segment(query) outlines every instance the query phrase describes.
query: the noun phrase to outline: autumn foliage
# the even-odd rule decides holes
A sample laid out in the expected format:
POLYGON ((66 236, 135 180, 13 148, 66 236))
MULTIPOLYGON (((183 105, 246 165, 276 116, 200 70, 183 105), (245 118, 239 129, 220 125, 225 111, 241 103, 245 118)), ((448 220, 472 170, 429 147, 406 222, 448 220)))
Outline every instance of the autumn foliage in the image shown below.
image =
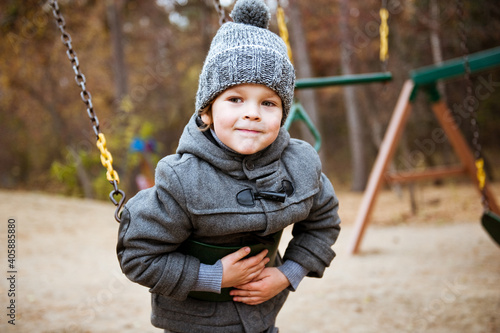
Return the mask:
MULTIPOLYGON (((117 0, 113 1, 61 0, 59 4, 90 93, 101 131, 105 134, 124 188, 130 193, 137 191, 136 175, 152 169, 159 158, 174 152, 183 127, 193 112, 198 76, 211 40, 220 24, 211 0, 157 1, 117 0), (130 145, 136 141, 156 143, 140 153, 130 145)), ((95 137, 68 58, 48 2, 31 0, 21 1, 8 0, 0 2, 0 146, 0 187, 46 190, 70 195, 105 198, 110 189, 95 144, 95 137)), ((368 172, 371 167, 401 87, 410 70, 434 63, 432 38, 438 37, 443 60, 462 56, 455 2, 438 2, 438 17, 433 16, 430 10, 435 0, 389 1, 389 58, 386 69, 394 74, 391 83, 357 86, 356 94, 361 112, 368 172)), ((349 45, 342 45, 339 33, 339 2, 331 0, 290 0, 283 4, 288 12, 291 5, 300 9, 303 33, 314 77, 341 75, 340 52, 348 52, 354 73, 380 72, 383 68, 379 60, 379 17, 380 1, 349 1, 348 34, 349 45)), ((336 184, 349 186, 351 167, 345 106, 341 87, 315 89, 319 115, 318 129, 322 132, 324 169, 336 184)), ((491 177, 498 171, 500 144, 500 68, 472 75, 476 95, 481 141, 491 177)), ((498 46, 500 39, 500 5, 495 1, 466 1, 463 21, 467 28, 467 45, 470 53, 498 46)), ((423 93, 417 100, 394 163, 395 168, 404 168, 405 157, 420 146, 437 126, 426 97, 423 93)), ((445 141, 435 146, 432 154, 423 154, 418 167, 453 163, 458 161, 445 141)), ((464 99, 465 85, 462 77, 445 83, 443 96, 452 110, 457 111, 464 99)), ((277 32, 274 2, 269 1, 273 11, 271 30, 277 32)), ((467 138, 472 135, 468 121, 460 124, 467 138)), ((295 136, 301 135, 293 126, 290 132, 295 136)), ((289 19, 288 26, 295 24, 289 19)))

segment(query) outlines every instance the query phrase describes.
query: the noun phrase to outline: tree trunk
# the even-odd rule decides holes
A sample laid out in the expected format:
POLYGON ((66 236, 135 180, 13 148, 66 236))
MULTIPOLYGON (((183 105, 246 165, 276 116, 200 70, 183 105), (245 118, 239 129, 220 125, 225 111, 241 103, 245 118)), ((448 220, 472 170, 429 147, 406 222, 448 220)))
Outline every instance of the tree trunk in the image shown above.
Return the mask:
MULTIPOLYGON (((367 181, 367 177, 365 155, 365 149, 363 141, 363 132, 364 134, 363 124, 356 100, 355 86, 345 86, 343 91, 348 125, 349 139, 351 155, 352 175, 352 182, 351 189, 354 191, 363 191, 367 181)), ((350 60, 351 51, 353 48, 350 42, 349 28, 348 25, 349 9, 348 0, 340 0, 340 10, 339 27, 341 43, 341 69, 343 75, 352 74, 352 70, 350 60)))
POLYGON ((122 6, 122 0, 107 0, 107 15, 109 24, 111 39, 113 54, 113 64, 115 96, 118 105, 121 100, 128 92, 127 74, 124 57, 123 39, 121 17, 120 13, 122 6))
MULTIPOLYGON (((293 49, 294 66, 296 71, 297 78, 309 78, 313 77, 305 34, 302 23, 302 17, 298 3, 288 6, 289 15, 291 24, 288 24, 290 31, 290 38, 293 49)), ((316 102, 316 97, 315 90, 311 89, 302 90, 296 91, 298 97, 308 114, 308 115, 315 126, 319 125, 319 119, 316 102)), ((301 135, 303 139, 309 142, 314 142, 314 138, 306 125, 302 123, 300 127, 301 135)), ((322 154, 320 150, 320 156, 323 161, 322 154)))
MULTIPOLYGON (((437 0, 430 0, 429 4, 430 18, 430 40, 433 59, 434 64, 441 64, 443 61, 442 49, 441 45, 440 32, 440 11, 439 6, 437 0)), ((453 154, 449 146, 444 146, 442 150, 443 158, 445 164, 449 164, 452 159, 453 154)), ((437 83, 437 88, 441 98, 446 104, 447 98, 445 86, 444 82, 440 79, 437 83)))
MULTIPOLYGON (((106 5, 107 16, 110 32, 110 36, 112 48, 112 64, 114 76, 114 108, 115 114, 118 114, 126 111, 122 103, 123 99, 128 95, 128 75, 125 61, 124 42, 122 27, 121 13, 124 5, 124 0, 107 0, 106 5)), ((126 117, 117 117, 112 124, 118 128, 126 129, 129 121, 126 117)), ((130 171, 126 168, 122 168, 117 171, 121 174, 121 178, 129 180, 128 184, 132 184, 130 175, 126 174, 130 171)), ((130 159, 130 150, 126 148, 123 159, 126 164, 130 159)), ((122 130, 115 130, 114 133, 123 133, 122 130)))
MULTIPOLYGON (((439 35, 440 26, 439 22, 439 18, 440 14, 439 6, 436 0, 430 0, 429 4, 430 16, 430 40, 433 59, 434 64, 441 64, 443 61, 441 42, 439 35)), ((437 83, 437 87, 442 99, 446 102, 446 97, 444 83, 441 79, 437 83)))
POLYGON ((94 192, 92 188, 92 183, 79 155, 77 151, 75 151, 72 147, 68 147, 68 150, 76 165, 77 177, 80 184, 84 192, 84 198, 94 198, 94 192))

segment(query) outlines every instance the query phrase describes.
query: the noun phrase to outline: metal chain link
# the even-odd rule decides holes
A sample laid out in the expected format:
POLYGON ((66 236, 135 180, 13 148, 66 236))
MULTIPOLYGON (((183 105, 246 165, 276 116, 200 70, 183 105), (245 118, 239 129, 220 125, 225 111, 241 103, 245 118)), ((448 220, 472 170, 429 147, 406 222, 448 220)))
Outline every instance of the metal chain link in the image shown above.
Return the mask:
POLYGON ((469 60, 469 50, 467 46, 467 33, 464 15, 464 4, 463 0, 457 0, 457 15, 459 20, 458 25, 458 30, 460 38, 460 47, 462 52, 465 71, 466 99, 465 103, 466 110, 470 116, 470 122, 472 133, 472 147, 474 150, 475 163, 477 171, 477 178, 482 195, 482 202, 485 210, 489 210, 489 206, 484 186, 485 186, 486 175, 484 169, 484 161, 481 152, 482 147, 479 141, 479 128, 477 120, 477 113, 475 109, 475 99, 473 95, 473 84, 471 78, 471 72, 469 60))
POLYGON ((219 24, 221 25, 227 22, 228 22, 225 11, 219 0, 213 0, 214 6, 219 16, 219 24))
POLYGON ((78 57, 72 46, 72 40, 70 34, 65 31, 65 21, 60 11, 57 0, 51 0, 50 4, 57 26, 61 33, 61 40, 67 49, 66 53, 72 65, 76 83, 81 89, 80 97, 85 104, 87 113, 92 125, 93 130, 97 140, 96 144, 101 153, 101 162, 107 169, 107 180, 113 185, 113 189, 109 195, 111 202, 117 207, 115 213, 115 219, 120 223, 119 213, 124 203, 126 197, 125 192, 118 188, 119 178, 118 173, 113 168, 112 163, 113 161, 111 153, 106 149, 106 140, 104 134, 100 132, 99 121, 93 107, 91 94, 86 87, 86 79, 84 75, 80 70, 78 57), (118 201, 114 198, 118 196, 122 198, 118 201))

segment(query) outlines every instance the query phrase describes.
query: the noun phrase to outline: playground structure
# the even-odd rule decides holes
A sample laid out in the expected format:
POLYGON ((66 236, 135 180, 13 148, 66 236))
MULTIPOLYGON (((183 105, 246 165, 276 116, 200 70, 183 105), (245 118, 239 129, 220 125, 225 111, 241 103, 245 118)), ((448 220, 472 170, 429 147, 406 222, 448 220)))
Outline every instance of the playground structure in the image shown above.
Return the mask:
POLYGON ((443 100, 440 99, 436 84, 438 80, 444 80, 465 74, 468 65, 471 74, 476 72, 500 65, 500 47, 493 49, 471 54, 467 60, 460 58, 450 60, 440 64, 417 69, 411 72, 411 78, 405 82, 394 110, 370 176, 355 222, 354 234, 349 247, 349 253, 354 254, 359 252, 360 245, 376 200, 377 195, 385 181, 391 183, 397 183, 417 181, 427 179, 437 179, 449 176, 468 175, 478 188, 489 207, 483 216, 483 224, 497 243, 500 222, 498 217, 500 210, 487 183, 482 184, 477 174, 478 168, 472 152, 454 120, 453 115, 443 100), (414 171, 394 174, 386 173, 388 165, 394 155, 398 142, 411 111, 411 105, 419 89, 429 92, 432 103, 432 109, 462 165, 456 167, 442 168, 443 167, 418 172, 414 171))
MULTIPOLYGON (((474 107, 469 104, 467 111, 473 118, 471 122, 475 130, 472 143, 476 151, 472 153, 445 103, 441 101, 436 84, 437 81, 465 74, 468 85, 468 98, 473 97, 469 74, 498 65, 500 61, 500 47, 468 56, 465 28, 463 20, 463 3, 458 2, 461 31, 462 47, 464 58, 450 60, 442 64, 421 68, 411 72, 411 80, 407 80, 404 85, 370 176, 355 224, 354 236, 349 248, 351 254, 357 253, 378 193, 384 180, 393 183, 410 182, 425 179, 436 179, 448 176, 468 174, 476 185, 482 196, 484 211, 481 221, 483 226, 494 240, 500 245, 500 210, 490 189, 486 182, 486 176, 483 168, 484 162, 480 153, 481 146, 478 141, 479 133, 474 107), (418 89, 424 89, 430 94, 433 111, 461 162, 461 166, 450 168, 437 168, 420 172, 409 172, 393 174, 385 173, 389 162, 393 156, 411 109, 409 103, 414 101, 418 89)), ((316 78, 297 80, 296 89, 388 81, 393 78, 390 72, 368 74, 350 75, 322 78, 316 78)), ((298 120, 304 122, 315 139, 314 147, 318 151, 321 146, 321 136, 299 102, 295 101, 284 127, 289 129, 291 123, 298 120)), ((387 65, 388 53, 388 30, 387 20, 389 15, 384 0, 380 12, 380 60, 384 71, 387 65)), ((290 59, 293 59, 283 12, 282 8, 278 8, 278 22, 281 36, 287 45, 290 59)))

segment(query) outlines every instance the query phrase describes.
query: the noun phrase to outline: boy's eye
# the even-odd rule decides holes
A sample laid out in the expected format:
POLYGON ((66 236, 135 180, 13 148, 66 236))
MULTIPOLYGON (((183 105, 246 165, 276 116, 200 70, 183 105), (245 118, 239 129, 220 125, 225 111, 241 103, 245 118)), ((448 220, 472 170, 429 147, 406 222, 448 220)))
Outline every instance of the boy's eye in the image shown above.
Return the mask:
POLYGON ((262 104, 265 106, 269 107, 276 106, 276 103, 271 101, 264 101, 262 104))
POLYGON ((240 103, 242 102, 242 98, 238 97, 232 97, 228 99, 231 102, 236 103, 240 103))

